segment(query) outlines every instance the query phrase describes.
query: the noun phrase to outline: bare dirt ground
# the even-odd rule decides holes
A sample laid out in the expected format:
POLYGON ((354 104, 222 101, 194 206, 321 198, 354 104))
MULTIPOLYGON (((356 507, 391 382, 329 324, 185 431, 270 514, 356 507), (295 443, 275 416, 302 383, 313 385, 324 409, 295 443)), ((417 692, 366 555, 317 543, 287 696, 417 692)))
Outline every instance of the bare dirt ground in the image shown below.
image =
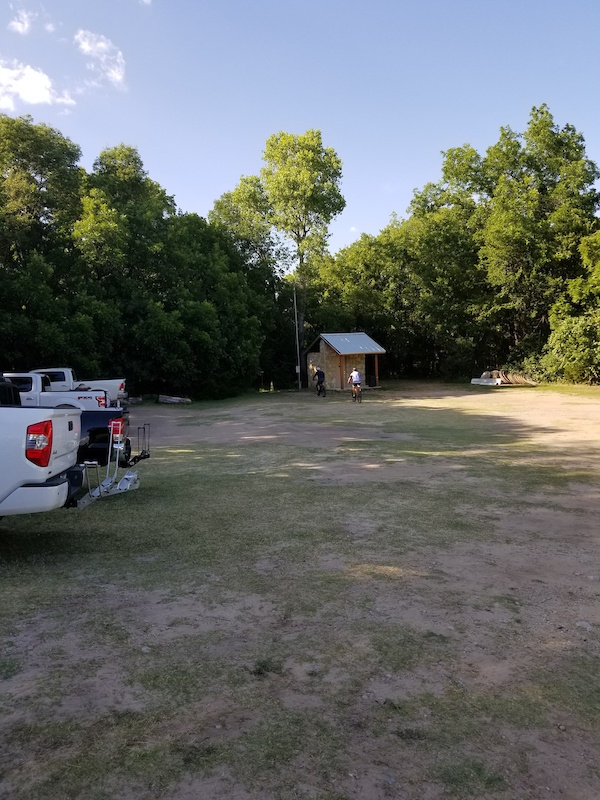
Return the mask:
MULTIPOLYGON (((513 388, 478 392, 426 385, 395 393, 367 393, 362 407, 352 407, 346 398, 282 395, 263 402, 229 403, 209 407, 165 406, 132 407, 132 424, 149 422, 158 459, 199 447, 213 448, 234 460, 252 452, 243 469, 292 483, 309 498, 323 489, 345 499, 328 520, 333 539, 316 539, 300 557, 292 557, 286 536, 254 551, 245 576, 202 566, 203 588, 171 591, 167 583, 134 588, 125 581, 94 582, 80 565, 81 578, 55 614, 37 613, 9 635, 10 652, 27 662, 26 669, 0 682, 4 733, 43 717, 42 706, 58 720, 93 720, 113 711, 143 714, 152 704, 147 682, 133 679, 134 669, 116 659, 121 634, 135 653, 176 660, 180 644, 200 639, 211 658, 250 675, 244 689, 204 676, 192 703, 186 694, 173 712, 147 723, 148 739, 198 745, 212 756, 235 750, 243 765, 226 758, 153 790, 140 781, 93 797, 229 800, 356 800, 469 798, 599 800, 600 594, 600 404, 595 397, 513 388), (262 747, 280 753, 271 738, 289 738, 289 728, 277 729, 282 715, 328 726, 328 735, 285 756, 284 777, 278 783, 256 778, 246 760, 271 768, 251 746, 265 718, 275 732, 262 747), (93 605, 115 628, 111 642, 103 638, 91 645, 80 624, 93 605), (85 663, 87 669, 61 689, 40 688, 44 674, 56 672, 57 657, 64 671, 85 663), (299 604, 300 585, 315 591, 315 609, 299 604), (326 780, 328 750, 340 761, 331 783, 326 780)), ((40 770, 47 753, 31 745, 24 763, 11 743, 16 769, 0 761, 0 796, 51 797, 52 791, 27 794, 23 770, 40 770)), ((135 554, 138 567, 151 569, 163 556, 151 549, 135 554)), ((72 789, 57 791, 56 797, 92 797, 72 789)), ((186 567, 163 557, 174 577, 186 567)), ((237 514, 235 497, 220 516, 237 514)))
MULTIPOLYGON (((600 654, 600 535, 599 530, 600 484, 578 483, 576 471, 600 468, 600 403, 595 399, 551 392, 533 395, 526 390, 505 389, 471 394, 428 386, 425 391, 398 398, 405 408, 426 406, 436 412, 460 408, 462 413, 498 418, 526 433, 527 446, 551 458, 556 469, 574 473, 567 492, 530 494, 523 509, 516 491, 514 504, 501 492, 488 491, 480 509, 471 509, 495 534, 493 543, 458 544, 449 549, 423 548, 404 559, 402 567, 370 566, 355 569, 359 579, 370 572, 410 578, 410 598, 399 607, 397 591, 380 584, 375 612, 383 618, 401 618, 407 624, 443 634, 465 628, 461 655, 454 663, 415 669, 408 674, 379 676, 364 688, 365 695, 379 703, 394 701, 424 692, 440 695, 457 687, 483 691, 516 688, 532 666, 543 664, 545 654, 583 652, 597 659, 600 654), (432 573, 450 590, 459 586, 462 597, 489 598, 487 605, 472 608, 432 605, 430 587, 432 573), (516 645, 498 641, 497 628, 510 627, 516 615, 528 632, 516 645)), ((372 428, 364 417, 359 428, 344 425, 324 427, 322 421, 292 422, 284 416, 273 418, 250 406, 242 413, 204 426, 182 430, 181 423, 189 415, 184 408, 153 413, 153 428, 160 441, 180 446, 194 442, 227 445, 264 441, 330 449, 354 441, 409 441, 416 438, 413 432, 392 433, 381 430, 379 418, 372 428)), ((530 758, 530 776, 516 796, 563 797, 573 800, 598 800, 600 793, 597 741, 582 734, 567 708, 542 735, 521 732, 513 752, 526 751, 530 758)), ((443 458, 418 464, 408 460, 375 464, 370 456, 319 467, 315 481, 339 485, 405 481, 443 483, 452 464, 443 458)), ((383 789, 365 776, 362 786, 350 796, 381 797, 383 789)), ((373 521, 366 515, 353 521, 354 535, 368 537, 373 521)), ((395 794, 392 781, 386 785, 385 796, 417 797, 417 793, 395 794)), ((332 554, 328 569, 344 569, 332 554)), ((373 756, 365 745, 362 755, 368 762, 373 756)), ((277 569, 276 560, 261 569, 277 569)), ((482 452, 487 447, 484 436, 480 442, 482 452)), ((296 702, 307 704, 305 693, 296 702)))

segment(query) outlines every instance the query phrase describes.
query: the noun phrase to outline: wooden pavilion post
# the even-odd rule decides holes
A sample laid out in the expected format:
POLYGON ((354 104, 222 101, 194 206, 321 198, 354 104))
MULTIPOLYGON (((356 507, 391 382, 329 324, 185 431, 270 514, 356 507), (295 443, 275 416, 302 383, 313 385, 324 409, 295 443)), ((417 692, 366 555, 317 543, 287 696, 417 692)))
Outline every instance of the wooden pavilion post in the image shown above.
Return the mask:
POLYGON ((379 381, 378 362, 378 354, 375 354, 375 386, 379 386, 379 381))

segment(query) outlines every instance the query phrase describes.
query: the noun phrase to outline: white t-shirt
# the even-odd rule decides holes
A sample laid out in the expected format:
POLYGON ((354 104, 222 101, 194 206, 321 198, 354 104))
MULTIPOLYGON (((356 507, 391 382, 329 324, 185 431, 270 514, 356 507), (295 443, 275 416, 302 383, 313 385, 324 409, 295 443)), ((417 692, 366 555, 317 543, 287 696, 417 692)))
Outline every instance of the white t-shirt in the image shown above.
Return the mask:
POLYGON ((358 370, 354 370, 350 373, 350 377, 351 379, 353 384, 360 383, 362 382, 360 373, 358 370))

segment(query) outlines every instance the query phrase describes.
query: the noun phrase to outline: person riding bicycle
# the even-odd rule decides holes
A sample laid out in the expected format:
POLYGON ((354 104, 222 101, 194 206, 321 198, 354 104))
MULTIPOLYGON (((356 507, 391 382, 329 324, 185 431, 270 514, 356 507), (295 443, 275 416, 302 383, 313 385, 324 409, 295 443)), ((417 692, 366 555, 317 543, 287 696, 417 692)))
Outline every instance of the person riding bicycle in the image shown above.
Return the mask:
POLYGON ((347 382, 352 384, 352 391, 353 395, 357 393, 360 389, 362 381, 360 372, 354 367, 348 378, 347 382))
POLYGON ((317 367, 314 375, 312 379, 317 381, 317 391, 320 392, 323 388, 324 383, 325 379, 325 375, 323 371, 320 367, 317 367))

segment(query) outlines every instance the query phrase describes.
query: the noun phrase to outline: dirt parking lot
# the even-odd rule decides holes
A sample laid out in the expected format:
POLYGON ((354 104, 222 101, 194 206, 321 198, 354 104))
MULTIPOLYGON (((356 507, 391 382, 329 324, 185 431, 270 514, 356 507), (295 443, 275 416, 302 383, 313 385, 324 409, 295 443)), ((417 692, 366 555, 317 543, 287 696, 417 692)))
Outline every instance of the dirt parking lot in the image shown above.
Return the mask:
POLYGON ((1 523, 4 588, 2 642, 5 655, 0 691, 0 733, 9 744, 0 762, 0 790, 8 797, 154 798, 229 800, 343 800, 472 798, 597 800, 600 796, 600 538, 597 527, 600 508, 600 395, 514 387, 493 390, 408 383, 397 391, 367 392, 362 406, 350 404, 347 395, 277 394, 200 405, 132 407, 132 426, 150 422, 152 458, 139 466, 143 484, 137 493, 86 511, 79 536, 67 511, 44 521, 31 518, 1 523))

